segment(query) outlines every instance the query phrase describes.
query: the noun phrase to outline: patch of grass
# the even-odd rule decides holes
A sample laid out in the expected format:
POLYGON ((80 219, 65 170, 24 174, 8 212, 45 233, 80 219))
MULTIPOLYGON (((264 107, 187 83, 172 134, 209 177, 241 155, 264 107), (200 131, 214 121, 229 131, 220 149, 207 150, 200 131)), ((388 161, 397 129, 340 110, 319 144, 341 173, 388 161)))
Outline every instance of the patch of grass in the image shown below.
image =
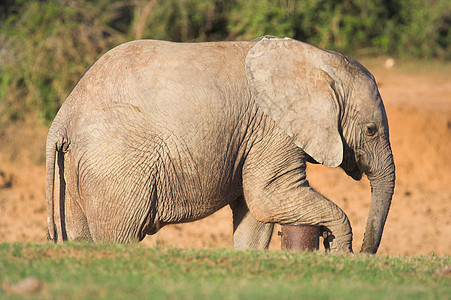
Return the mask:
POLYGON ((441 77, 446 76, 451 76, 451 62, 447 61, 433 60, 423 60, 401 59, 395 59, 395 66, 391 69, 384 69, 384 64, 385 60, 389 57, 366 57, 356 57, 362 65, 366 67, 369 71, 376 70, 383 70, 387 72, 404 75, 415 76, 424 76, 424 75, 441 77))
POLYGON ((52 299, 56 298, 75 299, 106 298, 110 299, 139 298, 164 299, 376 299, 397 299, 426 298, 445 299, 451 295, 450 256, 388 257, 378 257, 357 254, 352 256, 340 256, 321 253, 296 253, 277 251, 252 251, 242 252, 231 250, 185 250, 169 248, 146 248, 139 245, 117 245, 75 244, 56 245, 46 244, 5 244, 0 244, 0 299, 29 298, 52 299), (31 276, 43 284, 35 291, 14 292, 12 287, 31 276))

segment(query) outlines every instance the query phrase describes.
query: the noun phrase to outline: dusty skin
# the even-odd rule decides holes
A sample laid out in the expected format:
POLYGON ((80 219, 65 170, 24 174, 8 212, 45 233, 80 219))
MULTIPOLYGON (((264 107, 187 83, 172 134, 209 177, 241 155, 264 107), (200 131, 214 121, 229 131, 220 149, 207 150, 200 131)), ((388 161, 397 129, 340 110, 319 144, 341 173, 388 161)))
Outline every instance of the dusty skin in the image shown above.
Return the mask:
MULTIPOLYGON (((451 254, 451 158, 451 65, 438 64, 417 66, 400 62, 390 69, 384 69, 384 60, 362 61, 375 76, 388 113, 392 146, 397 170, 396 189, 378 255, 388 255, 451 254)), ((46 232, 44 151, 46 129, 26 122, 0 131, 0 242, 11 242, 24 241, 45 242, 46 232)), ((308 165, 307 174, 312 186, 339 205, 348 215, 354 231, 353 249, 359 250, 362 242, 365 223, 370 203, 370 186, 366 178, 356 183, 340 169, 330 169, 322 166, 308 165)), ((161 244, 185 248, 232 248, 232 218, 230 209, 226 207, 209 217, 197 222, 164 227, 157 235, 147 237, 142 243, 149 246, 161 244)), ((280 229, 276 226, 270 249, 280 249, 280 238, 275 234, 280 229)))

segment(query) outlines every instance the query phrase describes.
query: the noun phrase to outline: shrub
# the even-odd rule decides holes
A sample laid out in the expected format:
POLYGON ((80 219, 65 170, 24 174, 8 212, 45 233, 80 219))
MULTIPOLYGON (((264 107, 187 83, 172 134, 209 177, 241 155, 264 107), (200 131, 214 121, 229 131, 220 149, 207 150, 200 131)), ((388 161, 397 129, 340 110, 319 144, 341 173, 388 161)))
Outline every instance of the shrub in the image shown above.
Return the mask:
POLYGON ((96 6, 87 1, 78 6, 64 5, 59 1, 49 1, 45 2, 31 1, 23 6, 19 12, 8 17, 0 29, 0 41, 2 45, 0 63, 0 124, 9 120, 22 119, 30 113, 37 113, 42 121, 51 120, 74 84, 86 70, 90 64, 104 52, 125 38, 121 36, 107 24, 108 18, 99 20, 98 15, 103 15, 105 11, 101 5, 96 6))

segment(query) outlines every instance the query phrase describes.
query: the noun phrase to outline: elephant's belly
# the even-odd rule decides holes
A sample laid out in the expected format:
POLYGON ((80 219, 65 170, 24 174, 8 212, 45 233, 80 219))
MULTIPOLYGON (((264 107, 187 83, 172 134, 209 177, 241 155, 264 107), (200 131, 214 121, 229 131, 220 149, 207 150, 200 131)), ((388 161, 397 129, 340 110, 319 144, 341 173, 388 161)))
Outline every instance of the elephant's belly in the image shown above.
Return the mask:
POLYGON ((242 190, 232 185, 225 189, 220 189, 219 187, 209 190, 205 189, 203 190, 195 189, 195 191, 186 192, 178 196, 172 195, 166 195, 159 200, 158 218, 161 223, 166 224, 192 222, 207 217, 235 200, 242 195, 242 190))

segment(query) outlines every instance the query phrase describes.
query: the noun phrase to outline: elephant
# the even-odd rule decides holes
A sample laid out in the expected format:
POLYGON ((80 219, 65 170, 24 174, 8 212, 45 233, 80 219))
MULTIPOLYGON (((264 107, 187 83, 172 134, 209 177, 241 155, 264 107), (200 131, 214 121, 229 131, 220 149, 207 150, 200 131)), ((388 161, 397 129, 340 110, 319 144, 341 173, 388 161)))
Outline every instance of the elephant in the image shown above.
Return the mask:
POLYGON ((306 163, 322 164, 327 167, 339 167, 356 181, 367 175, 371 185, 371 202, 361 252, 377 253, 394 190, 395 167, 389 139, 387 115, 373 75, 353 58, 291 39, 266 36, 251 41, 237 41, 185 43, 151 40, 137 40, 120 45, 105 53, 83 76, 65 100, 49 129, 46 145, 46 198, 49 241, 58 242, 73 240, 122 243, 140 242, 146 235, 154 234, 165 225, 195 221, 204 218, 229 204, 233 217, 233 246, 237 249, 267 249, 272 235, 274 224, 305 224, 321 226, 331 233, 330 252, 335 253, 352 253, 352 229, 347 215, 336 204, 314 190, 306 178, 306 163))

